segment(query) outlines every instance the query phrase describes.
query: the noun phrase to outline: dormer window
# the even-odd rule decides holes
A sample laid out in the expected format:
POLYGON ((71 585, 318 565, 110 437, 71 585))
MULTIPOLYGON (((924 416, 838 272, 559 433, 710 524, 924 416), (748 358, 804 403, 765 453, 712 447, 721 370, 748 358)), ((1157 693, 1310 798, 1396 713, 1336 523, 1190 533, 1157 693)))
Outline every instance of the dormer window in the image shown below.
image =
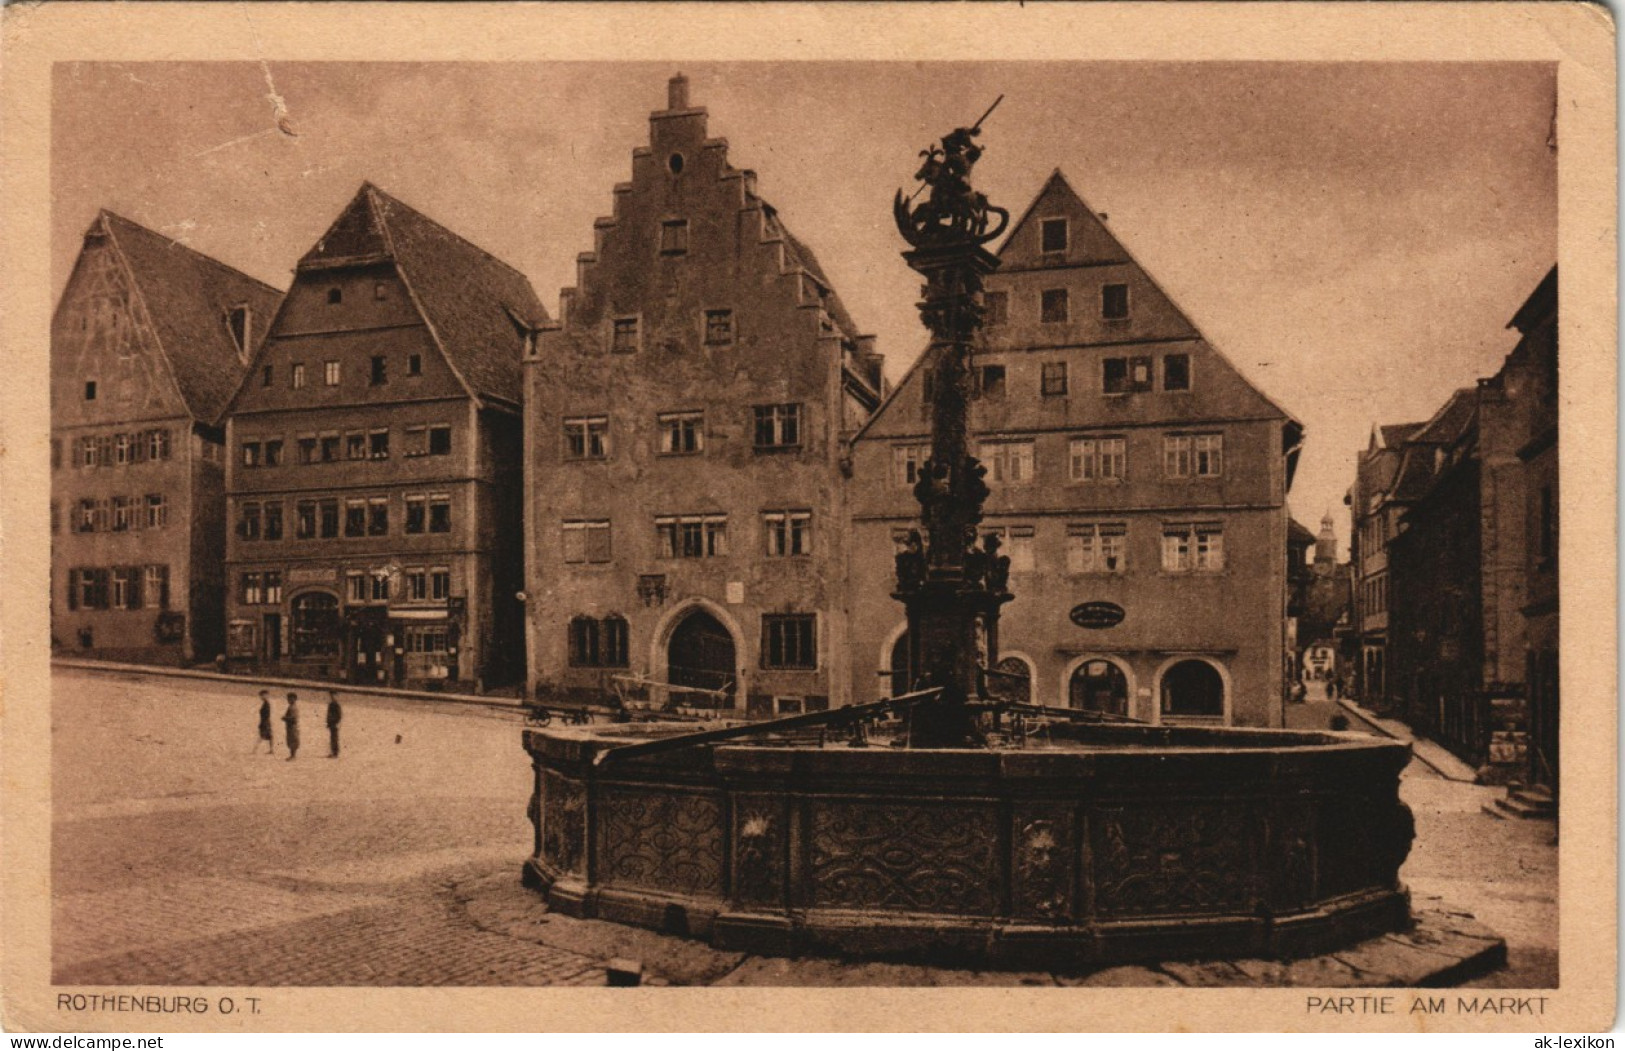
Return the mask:
POLYGON ((245 305, 239 305, 230 309, 227 316, 228 329, 240 355, 246 358, 248 352, 251 332, 251 320, 249 308, 245 305))
POLYGON ((688 250, 688 221, 684 219, 662 221, 661 231, 660 254, 667 256, 685 255, 688 250))
POLYGON ((1041 249, 1045 254, 1066 252, 1068 246, 1068 222, 1065 218, 1044 219, 1041 224, 1041 249))

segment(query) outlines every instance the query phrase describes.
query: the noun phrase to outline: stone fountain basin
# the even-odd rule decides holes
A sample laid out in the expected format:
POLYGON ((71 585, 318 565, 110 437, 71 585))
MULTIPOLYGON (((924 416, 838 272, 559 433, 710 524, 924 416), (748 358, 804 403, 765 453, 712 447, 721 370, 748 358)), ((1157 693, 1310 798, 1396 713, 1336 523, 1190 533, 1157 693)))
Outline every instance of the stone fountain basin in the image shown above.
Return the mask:
POLYGON ((1000 967, 1076 968, 1168 959, 1232 956, 1290 958, 1320 953, 1410 924, 1408 896, 1396 875, 1409 850, 1414 825, 1397 791, 1409 746, 1358 734, 1185 727, 1061 726, 1045 746, 1004 750, 914 750, 731 742, 592 765, 593 756, 615 745, 667 735, 659 727, 528 728, 523 737, 536 775, 531 810, 536 842, 524 876, 558 910, 705 939, 720 949, 782 955, 822 953, 1000 967))

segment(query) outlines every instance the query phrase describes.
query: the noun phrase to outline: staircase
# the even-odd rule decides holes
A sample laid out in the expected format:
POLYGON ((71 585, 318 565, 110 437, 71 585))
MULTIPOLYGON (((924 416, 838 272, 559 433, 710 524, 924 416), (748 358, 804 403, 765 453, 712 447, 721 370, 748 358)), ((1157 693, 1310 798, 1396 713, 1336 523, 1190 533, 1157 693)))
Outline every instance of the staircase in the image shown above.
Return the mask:
POLYGON ((1549 789, 1544 786, 1514 783, 1509 785, 1506 795, 1482 807, 1484 812, 1500 819, 1523 818, 1555 821, 1557 816, 1557 804, 1549 789))

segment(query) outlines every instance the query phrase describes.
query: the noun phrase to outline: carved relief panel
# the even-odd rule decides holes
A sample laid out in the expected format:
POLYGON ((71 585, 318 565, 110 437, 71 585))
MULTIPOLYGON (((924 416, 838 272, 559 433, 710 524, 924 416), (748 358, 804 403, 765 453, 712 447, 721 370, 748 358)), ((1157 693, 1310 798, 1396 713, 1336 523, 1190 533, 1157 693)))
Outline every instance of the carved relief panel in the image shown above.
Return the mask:
POLYGON ((811 803, 808 861, 814 905, 829 907, 890 909, 926 912, 985 914, 995 910, 1001 894, 997 881, 999 839, 994 808, 972 810, 960 803, 950 807, 900 803, 867 803, 818 800, 811 803))
POLYGON ((642 790, 634 786, 604 785, 599 801, 598 827, 601 831, 597 878, 608 884, 630 884, 678 894, 720 894, 722 888, 723 852, 722 804, 719 796, 642 790))
POLYGON ((1096 907, 1102 915, 1174 913, 1199 913, 1244 905, 1249 897, 1250 839, 1244 803, 1183 805, 1160 803, 1154 808, 1114 808, 1097 810, 1092 819, 1096 907))

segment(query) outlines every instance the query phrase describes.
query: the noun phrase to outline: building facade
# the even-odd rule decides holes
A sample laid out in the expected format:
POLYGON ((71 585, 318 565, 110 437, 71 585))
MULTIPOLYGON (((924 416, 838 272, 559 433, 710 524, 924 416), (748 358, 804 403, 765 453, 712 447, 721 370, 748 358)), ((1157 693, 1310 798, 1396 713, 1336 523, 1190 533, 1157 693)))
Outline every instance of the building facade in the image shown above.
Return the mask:
POLYGON ((615 187, 613 214, 596 222, 593 251, 580 256, 576 286, 562 291, 558 320, 541 331, 525 370, 528 647, 535 688, 547 698, 626 689, 653 699, 769 714, 819 709, 842 700, 849 677, 845 593, 849 559, 844 500, 845 441, 879 404, 883 380, 871 339, 859 333, 815 258, 756 193, 754 173, 731 166, 726 141, 708 137, 706 111, 690 104, 685 78, 669 83, 667 107, 651 115, 649 144, 633 151, 631 181, 615 187))
POLYGON ((521 357, 534 329, 547 317, 525 276, 368 183, 298 264, 292 285, 232 403, 228 425, 228 653, 237 665, 311 677, 384 684, 475 687, 522 681, 521 357))
POLYGON ((211 659, 221 651, 224 604, 224 502, 222 413, 281 294, 276 289, 104 209, 93 222, 53 318, 51 338, 52 488, 52 652, 176 665, 211 659))
POLYGON ((1388 693, 1389 543, 1398 532, 1399 518, 1405 507, 1394 491, 1406 439, 1423 426, 1419 424, 1374 425, 1366 449, 1358 454, 1354 482, 1345 497, 1351 520, 1350 558, 1354 693, 1365 706, 1384 713, 1394 710, 1395 704, 1388 693))
MULTIPOLYGON (((1057 171, 1013 228, 998 253, 1002 266, 985 281, 986 324, 972 363, 979 391, 971 404, 971 427, 991 490, 982 530, 1001 535, 1014 595, 1001 620, 997 689, 1009 695, 1148 721, 1281 726, 1284 705, 1288 515, 1284 506, 1302 436, 1301 425, 1257 390, 1209 343, 1057 171), (1079 626, 1071 612, 1085 602, 1110 603, 1124 614, 1113 626, 1079 626)), ((890 595, 894 553, 919 513, 911 488, 929 447, 928 366, 917 363, 855 440, 852 488, 852 698, 861 702, 902 688, 903 609, 890 595)))

